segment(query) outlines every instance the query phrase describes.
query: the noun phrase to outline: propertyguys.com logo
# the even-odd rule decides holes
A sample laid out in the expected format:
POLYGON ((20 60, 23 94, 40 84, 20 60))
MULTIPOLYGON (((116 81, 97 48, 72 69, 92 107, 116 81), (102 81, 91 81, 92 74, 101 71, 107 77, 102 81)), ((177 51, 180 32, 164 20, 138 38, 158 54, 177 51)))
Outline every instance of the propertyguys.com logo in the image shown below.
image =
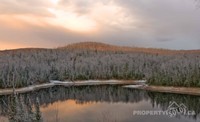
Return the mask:
POLYGON ((175 117, 179 115, 189 116, 193 116, 196 115, 195 111, 189 110, 188 109, 183 103, 179 104, 178 104, 175 102, 170 102, 170 104, 167 109, 167 110, 164 111, 160 110, 134 110, 133 113, 134 116, 137 115, 141 116, 146 115, 150 115, 154 116, 161 115, 165 115, 171 117, 175 117))

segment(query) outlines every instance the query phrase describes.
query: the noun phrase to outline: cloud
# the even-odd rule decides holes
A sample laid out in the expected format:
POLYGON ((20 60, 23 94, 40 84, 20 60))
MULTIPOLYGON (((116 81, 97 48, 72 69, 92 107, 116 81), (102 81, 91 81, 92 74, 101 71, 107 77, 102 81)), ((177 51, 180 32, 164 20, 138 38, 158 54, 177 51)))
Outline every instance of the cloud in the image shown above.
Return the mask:
POLYGON ((76 18, 77 21, 79 21, 79 18, 87 18, 88 21, 89 19, 91 23, 97 23, 94 25, 101 25, 96 27, 105 28, 103 29, 108 28, 110 29, 115 28, 113 29, 119 28, 117 29, 125 28, 129 28, 133 25, 130 25, 137 20, 134 18, 132 18, 132 15, 127 15, 126 13, 126 9, 125 9, 119 5, 118 5, 113 1, 112 0, 108 1, 102 0, 98 0, 94 2, 93 0, 89 0, 85 1, 81 0, 72 0, 74 1, 67 0, 63 0, 59 2, 59 9, 52 9, 54 14, 59 13, 66 13, 62 15, 68 16, 69 14, 76 18))
POLYGON ((189 0, 169 0, 165 1, 157 0, 114 0, 95 0, 97 1, 89 0, 85 1, 81 0, 7 0, 1 0, 0 5, 0 44, 7 44, 17 43, 19 45, 30 47, 30 46, 39 47, 53 47, 60 46, 79 41, 95 41, 106 42, 112 44, 131 46, 154 47, 176 49, 199 49, 200 47, 199 35, 200 29, 200 15, 199 17, 200 9, 196 9, 196 2, 189 0))
POLYGON ((47 7, 49 7, 54 6, 48 2, 45 1, 47 0, 22 0, 24 1, 20 0, 1 0, 0 5, 0 15, 6 15, 10 14, 11 15, 16 14, 20 14, 24 15, 25 13, 25 15, 29 14, 41 16, 51 16, 51 13, 48 12, 47 7))

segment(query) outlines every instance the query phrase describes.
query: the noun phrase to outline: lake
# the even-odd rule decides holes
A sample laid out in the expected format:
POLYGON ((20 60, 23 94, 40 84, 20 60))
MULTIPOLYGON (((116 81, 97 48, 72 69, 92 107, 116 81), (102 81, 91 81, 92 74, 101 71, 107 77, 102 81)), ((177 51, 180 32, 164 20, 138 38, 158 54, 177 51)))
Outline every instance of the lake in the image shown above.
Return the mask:
POLYGON ((200 121, 200 97, 196 96, 163 93, 151 92, 140 90, 124 88, 119 85, 100 85, 96 86, 78 86, 66 87, 58 86, 54 87, 23 94, 13 95, 0 96, 0 122, 6 121, 4 122, 15 120, 22 121, 22 117, 24 121, 31 121, 35 120, 47 122, 114 122, 169 122, 196 122, 200 121), (175 111, 171 110, 173 114, 167 114, 163 113, 172 109, 173 108, 177 109, 175 111), (184 114, 182 110, 186 110, 184 114))

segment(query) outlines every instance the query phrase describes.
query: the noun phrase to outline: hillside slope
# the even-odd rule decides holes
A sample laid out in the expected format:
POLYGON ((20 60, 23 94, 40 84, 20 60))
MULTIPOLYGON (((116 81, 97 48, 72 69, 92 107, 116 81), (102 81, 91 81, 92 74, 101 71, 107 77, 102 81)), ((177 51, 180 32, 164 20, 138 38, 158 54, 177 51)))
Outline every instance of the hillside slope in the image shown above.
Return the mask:
POLYGON ((121 46, 117 46, 103 43, 95 42, 79 42, 81 43, 77 43, 66 45, 68 46, 61 47, 58 49, 73 49, 71 50, 82 49, 92 50, 103 51, 112 51, 117 52, 115 51, 128 52, 141 52, 145 53, 162 54, 172 54, 189 53, 200 53, 200 50, 172 50, 164 49, 148 48, 132 47, 121 46))
MULTIPOLYGON (((121 52, 129 52, 142 53, 159 54, 194 54, 200 54, 200 49, 198 50, 172 50, 166 49, 148 48, 136 47, 120 46, 112 45, 104 43, 96 42, 79 42, 81 43, 76 43, 70 44, 66 46, 56 48, 56 49, 67 50, 87 50, 100 51, 104 51, 121 52)), ((2 54, 4 52, 18 52, 22 51, 25 52, 29 52, 49 50, 55 50, 52 48, 53 49, 37 48, 20 48, 22 49, 5 50, 1 51, 0 49, 0 54, 2 54)))

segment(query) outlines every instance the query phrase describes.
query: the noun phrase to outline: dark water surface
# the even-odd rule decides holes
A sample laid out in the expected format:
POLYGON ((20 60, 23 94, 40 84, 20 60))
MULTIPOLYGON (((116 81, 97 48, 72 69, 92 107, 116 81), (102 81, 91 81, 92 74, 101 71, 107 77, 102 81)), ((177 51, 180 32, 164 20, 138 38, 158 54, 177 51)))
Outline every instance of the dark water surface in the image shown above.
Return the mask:
POLYGON ((120 86, 104 86, 88 86, 66 87, 56 87, 40 90, 35 92, 17 95, 5 96, 0 96, 0 122, 7 121, 31 121, 60 122, 170 122, 200 122, 200 117, 199 115, 200 111, 200 97, 196 96, 185 95, 169 94, 165 93, 149 92, 141 90, 137 90, 124 88, 120 86), (164 111, 169 109, 169 106, 173 103, 178 103, 175 105, 184 105, 188 111, 192 111, 195 112, 195 115, 190 115, 176 114, 176 116, 162 115, 133 115, 133 111, 164 111))

